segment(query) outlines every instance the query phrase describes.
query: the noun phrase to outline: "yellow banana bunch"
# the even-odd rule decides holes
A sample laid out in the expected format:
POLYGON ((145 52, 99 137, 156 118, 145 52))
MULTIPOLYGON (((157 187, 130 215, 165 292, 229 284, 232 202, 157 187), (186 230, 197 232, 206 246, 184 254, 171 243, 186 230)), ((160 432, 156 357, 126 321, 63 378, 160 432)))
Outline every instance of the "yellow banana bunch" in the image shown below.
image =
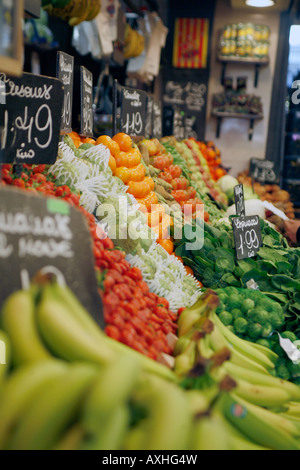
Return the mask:
MULTIPOLYGON (((175 349, 175 370, 182 377, 191 377, 182 381, 192 387, 191 383, 197 384, 197 388, 201 388, 200 377, 208 374, 219 386, 219 393, 212 406, 208 406, 207 412, 197 413, 198 417, 195 422, 193 447, 198 449, 233 450, 300 449, 300 388, 291 382, 277 378, 272 374, 278 356, 267 348, 261 347, 240 338, 230 331, 220 320, 215 311, 211 297, 203 295, 197 303, 197 308, 186 309, 179 318, 179 344, 175 349), (201 318, 197 318, 197 309, 201 318)), ((200 408, 203 399, 197 398, 197 392, 195 389, 192 404, 195 411, 198 403, 200 408)), ((202 395, 206 390, 198 390, 202 395)))
POLYGON ((67 5, 62 8, 54 7, 51 3, 43 7, 49 14, 57 17, 63 20, 68 22, 71 27, 75 26, 85 21, 90 21, 94 19, 99 13, 101 9, 101 0, 71 0, 67 5))
POLYGON ((133 58, 138 56, 142 54, 144 50, 145 46, 145 40, 143 35, 136 30, 134 30, 127 22, 126 25, 125 29, 124 48, 124 58, 127 59, 133 58))

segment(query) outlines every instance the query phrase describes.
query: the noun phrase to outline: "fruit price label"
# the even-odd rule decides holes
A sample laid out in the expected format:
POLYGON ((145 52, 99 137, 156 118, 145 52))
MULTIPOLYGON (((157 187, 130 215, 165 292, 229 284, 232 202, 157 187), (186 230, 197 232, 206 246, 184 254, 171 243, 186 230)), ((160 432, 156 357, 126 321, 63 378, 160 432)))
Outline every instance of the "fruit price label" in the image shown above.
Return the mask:
POLYGON ((243 184, 240 184, 234 187, 234 196, 235 200, 236 212, 237 216, 245 216, 245 210, 244 193, 243 184))
POLYGON ((2 163, 25 164, 52 164, 56 161, 60 134, 60 120, 56 116, 61 116, 63 103, 63 85, 59 79, 24 73, 21 77, 12 77, 0 72, 0 82, 4 91, 1 95, 3 99, 0 105, 0 119, 2 159, 2 163))
POLYGON ((59 51, 57 55, 57 77, 62 81, 64 88, 64 100, 62 112, 61 129, 62 133, 70 133, 72 130, 72 119, 73 97, 74 71, 74 57, 67 54, 63 52, 59 51))
POLYGON ((81 98, 81 127, 80 134, 85 137, 93 138, 93 130, 94 125, 93 118, 93 74, 88 70, 85 67, 81 66, 80 71, 80 76, 81 98))
POLYGON ((98 292, 97 283, 94 266, 93 247, 92 240, 86 220, 79 210, 62 200, 29 193, 22 191, 15 187, 0 187, 0 270, 1 274, 0 293, 0 306, 11 293, 20 289, 27 289, 34 278, 38 273, 53 274, 59 282, 67 284, 101 327, 104 325, 102 302, 98 292))
POLYGON ((232 222, 236 253, 238 260, 254 257, 259 250, 262 245, 262 238, 260 225, 260 221, 258 216, 245 216, 241 217, 232 217, 232 222))
POLYGON ((145 92, 141 90, 136 90, 132 88, 122 87, 121 100, 121 131, 132 136, 145 136, 145 130, 147 102, 147 96, 145 92))
POLYGON ((263 184, 265 183, 274 184, 279 180, 278 170, 277 166, 274 161, 251 158, 250 163, 250 176, 256 181, 263 184))

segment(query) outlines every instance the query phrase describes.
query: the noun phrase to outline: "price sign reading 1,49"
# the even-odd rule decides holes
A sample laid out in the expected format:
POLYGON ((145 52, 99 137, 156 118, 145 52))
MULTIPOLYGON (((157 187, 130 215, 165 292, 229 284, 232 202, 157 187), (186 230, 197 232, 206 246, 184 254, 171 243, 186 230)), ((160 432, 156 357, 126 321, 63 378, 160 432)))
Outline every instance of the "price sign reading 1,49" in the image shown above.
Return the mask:
POLYGON ((94 126, 93 117, 93 74, 88 70, 84 67, 82 65, 80 69, 81 95, 81 129, 80 134, 85 137, 93 138, 93 124, 94 126))
POLYGON ((61 116, 63 101, 63 85, 59 79, 24 73, 21 77, 9 77, 2 73, 0 77, 5 97, 4 103, 0 105, 0 116, 2 163, 31 164, 43 163, 48 164, 53 164, 57 157, 57 152, 60 134, 60 120, 56 116, 61 116))
POLYGON ((147 97, 146 93, 140 90, 136 90, 124 87, 122 88, 121 107, 121 131, 127 134, 134 136, 144 136, 145 134, 146 108, 147 102, 147 97))
POLYGON ((259 216, 245 216, 243 217, 233 217, 232 222, 235 244, 237 259, 242 259, 254 257, 259 250, 262 245, 262 240, 259 216))

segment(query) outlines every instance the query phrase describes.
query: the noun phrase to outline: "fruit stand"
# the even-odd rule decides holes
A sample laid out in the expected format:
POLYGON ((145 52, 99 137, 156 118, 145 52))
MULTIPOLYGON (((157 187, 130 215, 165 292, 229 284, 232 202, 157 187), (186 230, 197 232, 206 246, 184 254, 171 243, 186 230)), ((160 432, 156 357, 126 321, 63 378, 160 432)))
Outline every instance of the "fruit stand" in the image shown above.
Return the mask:
MULTIPOLYGON (((48 163, 43 163, 44 140, 53 119, 60 120, 59 98, 50 110, 46 127, 36 118, 29 137, 20 150, 17 132, 12 146, 2 148, 0 171, 0 268, 3 278, 0 291, 0 450, 182 451, 189 452, 205 450, 300 450, 300 334, 298 322, 300 311, 300 250, 289 241, 276 215, 276 208, 291 219, 295 216, 288 194, 275 185, 254 183, 248 170, 234 178, 223 165, 222 153, 216 143, 191 137, 179 139, 173 135, 147 136, 118 131, 112 135, 103 132, 99 135, 60 129, 55 154, 48 149, 48 163), (236 188, 241 186, 246 214, 239 213, 236 188), (40 143, 40 151, 31 156, 29 148, 40 143), (17 155, 10 161, 13 149, 17 155)), ((14 122, 20 132, 28 137, 27 119, 32 109, 28 103, 19 101, 14 122)), ((65 20, 80 23, 98 13, 96 0, 85 13, 64 6, 65 20)), ((9 97, 6 110, 8 120, 15 111, 9 97)), ((49 12, 54 5, 62 2, 44 2, 49 12)), ((55 147, 54 130, 48 143, 55 147)), ((38 117, 46 107, 37 110, 38 117)), ((66 104, 61 96, 61 109, 66 104)))

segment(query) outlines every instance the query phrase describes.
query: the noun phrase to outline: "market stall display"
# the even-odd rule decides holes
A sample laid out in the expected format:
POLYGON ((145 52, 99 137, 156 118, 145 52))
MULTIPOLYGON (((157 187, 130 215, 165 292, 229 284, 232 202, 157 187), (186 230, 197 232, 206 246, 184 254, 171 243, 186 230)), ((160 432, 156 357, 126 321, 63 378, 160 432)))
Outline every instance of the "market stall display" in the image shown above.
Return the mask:
MULTIPOLYGON (((15 86, 0 114, 1 136, 5 143, 0 154, 0 194, 5 196, 0 203, 0 262, 6 278, 6 264, 17 270, 18 286, 14 275, 8 290, 0 290, 0 450, 196 451, 203 450, 300 450, 300 249, 290 243, 284 232, 284 220, 296 218, 288 193, 275 182, 256 180, 250 170, 235 177, 223 165, 221 150, 214 142, 187 135, 155 135, 148 105, 154 97, 119 84, 122 91, 119 98, 114 83, 111 114, 113 125, 109 132, 93 133, 93 73, 81 65, 79 127, 70 126, 58 128, 59 117, 70 112, 73 89, 60 88, 63 104, 57 99, 50 117, 51 87, 46 82, 32 74, 24 74, 17 86, 5 76, 4 85, 15 86), (76 241, 68 253, 64 249, 72 244, 58 244, 59 232, 76 241), (22 251, 25 245, 38 260, 38 269, 22 251), (42 201, 37 215, 27 198, 42 201), (54 255, 44 248, 52 244, 59 249, 54 255), (131 109, 124 107, 124 94, 130 97, 131 109), (68 218, 77 224, 68 232, 68 218), (7 135, 10 127, 14 133, 10 142, 7 135), (53 231, 53 219, 61 225, 53 231), (46 124, 41 118, 47 109, 46 124), (40 106, 41 97, 47 101, 40 106)), ((121 56, 115 55, 116 60, 129 60, 128 77, 152 76, 141 63, 141 55, 156 76, 156 61, 164 44, 166 31, 156 11, 143 15, 137 10, 125 18, 108 42, 119 44, 121 56), (155 45, 149 35, 152 30, 157 31, 159 40, 155 45), (132 69, 136 58, 139 66, 132 69)), ((258 50, 262 42, 267 48, 270 30, 259 24, 229 24, 222 33, 223 60, 230 59, 268 62, 268 49, 258 50), (235 51, 223 52, 228 40, 235 51)), ((43 0, 43 10, 74 29, 94 20, 100 14, 102 2, 95 0, 43 0)), ((246 78, 239 76, 237 91, 226 89, 226 94, 213 95, 217 105, 226 104, 226 110, 261 116, 261 99, 245 93, 246 78)), ((75 71, 72 61, 63 63, 64 86, 71 80, 67 73, 75 71)), ((37 21, 27 25, 28 41, 32 38, 37 21)), ((184 91, 195 97, 198 89, 188 83, 184 91)), ((47 32, 43 22, 39 31, 40 41, 47 32)), ((189 463, 187 453, 175 463, 189 463)), ((105 3, 106 18, 113 13, 105 3)))

